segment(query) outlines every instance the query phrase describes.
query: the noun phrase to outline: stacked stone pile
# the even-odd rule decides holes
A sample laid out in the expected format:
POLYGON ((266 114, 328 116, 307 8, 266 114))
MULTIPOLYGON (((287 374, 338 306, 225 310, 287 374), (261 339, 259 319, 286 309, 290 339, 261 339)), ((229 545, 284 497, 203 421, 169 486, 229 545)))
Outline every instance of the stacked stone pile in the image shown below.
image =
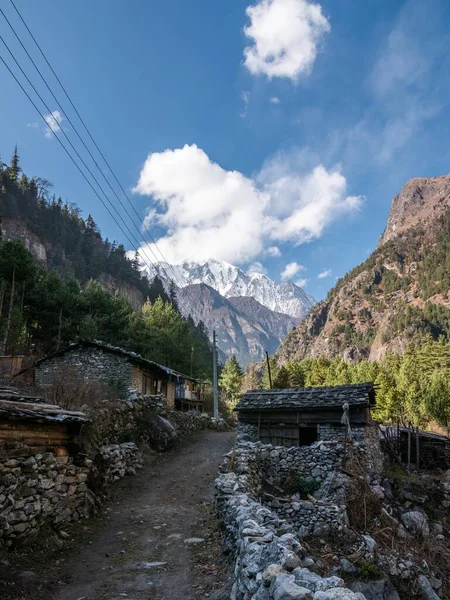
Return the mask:
POLYGON ((94 504, 92 496, 87 488, 86 482, 92 461, 86 460, 83 466, 73 465, 73 459, 66 456, 55 456, 51 453, 42 453, 31 456, 11 458, 0 462, 0 545, 11 546, 17 538, 34 535, 43 525, 74 521, 89 516, 94 504))
POLYGON ((225 431, 229 430, 229 427, 224 419, 221 418, 215 419, 205 413, 201 413, 194 411, 185 412, 175 411, 171 411, 167 413, 167 419, 175 426, 178 436, 182 436, 190 434, 198 430, 207 429, 211 429, 217 431, 225 431))
POLYGON ((306 568, 314 564, 314 560, 306 555, 305 550, 292 530, 292 526, 250 496, 245 490, 248 484, 248 475, 231 472, 221 474, 216 481, 216 500, 218 513, 226 528, 225 539, 225 548, 236 555, 235 572, 235 579, 230 600, 364 600, 365 596, 360 593, 354 593, 345 587, 344 581, 336 576, 323 578, 306 568))
POLYGON ((107 482, 111 482, 116 481, 128 474, 132 475, 136 474, 136 469, 143 468, 143 457, 137 446, 134 442, 127 442, 127 443, 107 445, 102 446, 99 451, 103 461, 103 470, 107 482))
POLYGON ((321 535, 332 529, 340 528, 348 523, 345 505, 336 502, 344 495, 341 491, 347 481, 340 475, 336 475, 336 470, 342 463, 344 447, 338 442, 317 443, 307 447, 276 447, 260 443, 242 441, 226 456, 223 471, 233 470, 237 474, 245 477, 242 489, 256 497, 260 495, 265 482, 277 489, 285 483, 289 476, 293 475, 308 484, 314 483, 320 486, 314 494, 320 500, 312 502, 305 498, 292 498, 287 494, 279 493, 277 497, 265 494, 264 501, 279 517, 292 523, 303 537, 310 534, 321 535))

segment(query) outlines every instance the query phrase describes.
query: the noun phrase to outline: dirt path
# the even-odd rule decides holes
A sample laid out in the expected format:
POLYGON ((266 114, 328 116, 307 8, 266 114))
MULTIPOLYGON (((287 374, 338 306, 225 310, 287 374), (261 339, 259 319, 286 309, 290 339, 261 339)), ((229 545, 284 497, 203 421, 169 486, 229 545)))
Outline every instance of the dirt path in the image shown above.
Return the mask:
POLYGON ((196 600, 210 597, 213 590, 222 587, 227 579, 226 567, 220 567, 219 536, 211 505, 215 477, 223 454, 230 451, 235 434, 204 431, 193 436, 168 453, 159 455, 153 463, 140 471, 137 476, 129 477, 114 485, 113 499, 103 516, 94 523, 83 524, 85 531, 81 542, 66 550, 51 573, 38 573, 43 579, 51 577, 52 583, 46 594, 38 597, 47 600, 196 600), (196 541, 189 538, 199 538, 205 541, 196 541))

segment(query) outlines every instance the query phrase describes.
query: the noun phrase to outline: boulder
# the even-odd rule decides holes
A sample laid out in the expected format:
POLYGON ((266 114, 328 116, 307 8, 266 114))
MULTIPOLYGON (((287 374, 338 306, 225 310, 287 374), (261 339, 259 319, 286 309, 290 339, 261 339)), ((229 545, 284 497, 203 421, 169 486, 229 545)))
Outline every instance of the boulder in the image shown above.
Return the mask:
POLYGON ((401 517, 402 521, 407 530, 414 534, 423 536, 424 537, 428 537, 429 533, 429 527, 428 522, 426 516, 422 512, 416 511, 411 511, 404 513, 401 517))
POLYGON ((177 437, 176 430, 174 426, 167 420, 154 412, 148 411, 145 418, 145 432, 148 439, 148 442, 151 447, 158 451, 164 451, 170 448, 173 444, 177 437))

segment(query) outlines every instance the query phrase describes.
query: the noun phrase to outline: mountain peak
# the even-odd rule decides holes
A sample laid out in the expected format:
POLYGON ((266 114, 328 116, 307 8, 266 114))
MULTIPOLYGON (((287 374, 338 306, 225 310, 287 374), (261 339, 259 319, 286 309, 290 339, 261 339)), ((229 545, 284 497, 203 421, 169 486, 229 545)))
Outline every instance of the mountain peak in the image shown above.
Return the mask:
POLYGON ((420 227, 424 229, 427 224, 431 224, 444 214, 450 204, 450 174, 445 176, 416 178, 410 180, 405 184, 400 193, 393 198, 386 228, 380 238, 379 246, 396 237, 401 235, 410 229, 420 227))
POLYGON ((212 259, 207 261, 197 262, 186 262, 180 265, 159 264, 155 266, 151 273, 147 270, 148 276, 153 277, 157 274, 161 279, 166 280, 174 274, 175 283, 183 288, 189 285, 203 283, 211 287, 225 297, 247 296, 252 297, 265 307, 277 312, 286 314, 297 319, 303 319, 315 303, 313 298, 293 282, 276 283, 265 274, 255 272, 248 275, 238 267, 217 259, 212 259))

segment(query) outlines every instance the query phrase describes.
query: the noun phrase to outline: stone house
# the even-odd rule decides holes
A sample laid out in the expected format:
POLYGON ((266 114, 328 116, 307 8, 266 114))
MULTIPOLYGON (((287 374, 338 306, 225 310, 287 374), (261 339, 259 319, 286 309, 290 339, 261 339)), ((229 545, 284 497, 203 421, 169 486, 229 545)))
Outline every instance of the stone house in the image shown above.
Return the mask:
POLYGON ((276 446, 308 446, 318 441, 342 441, 346 438, 363 439, 369 434, 370 410, 375 404, 375 388, 373 383, 363 383, 330 387, 260 390, 250 391, 244 394, 237 406, 239 429, 246 432, 252 441, 259 441, 276 446))
POLYGON ((34 383, 40 388, 49 387, 66 374, 91 383, 97 381, 109 386, 120 394, 131 388, 147 395, 163 394, 167 400, 167 409, 172 410, 202 410, 203 402, 203 384, 198 380, 145 358, 138 354, 98 341, 82 340, 62 350, 37 361, 34 366, 34 383))

